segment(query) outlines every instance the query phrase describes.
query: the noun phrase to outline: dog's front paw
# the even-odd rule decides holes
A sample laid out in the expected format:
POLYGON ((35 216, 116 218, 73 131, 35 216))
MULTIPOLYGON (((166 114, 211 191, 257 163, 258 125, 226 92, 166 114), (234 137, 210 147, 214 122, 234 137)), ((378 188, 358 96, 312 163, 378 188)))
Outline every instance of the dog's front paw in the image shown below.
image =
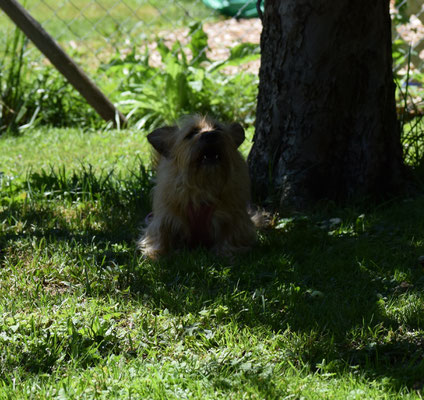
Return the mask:
POLYGON ((137 246, 141 252, 143 256, 143 258, 148 259, 155 260, 159 258, 159 257, 163 252, 162 246, 161 246, 160 242, 152 240, 151 238, 147 236, 143 236, 138 242, 137 246))

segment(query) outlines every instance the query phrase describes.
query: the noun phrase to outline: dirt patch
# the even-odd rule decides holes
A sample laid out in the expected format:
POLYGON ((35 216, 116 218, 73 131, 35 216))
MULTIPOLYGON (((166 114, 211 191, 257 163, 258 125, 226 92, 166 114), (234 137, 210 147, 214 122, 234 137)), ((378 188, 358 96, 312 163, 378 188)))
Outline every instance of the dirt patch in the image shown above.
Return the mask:
MULTIPOLYGON (((241 43, 260 43, 260 36, 262 29, 262 24, 259 18, 253 19, 227 19, 217 22, 205 23, 204 30, 208 36, 208 47, 207 56, 214 61, 219 61, 227 59, 230 53, 230 48, 241 43)), ((424 6, 416 14, 412 14, 408 23, 396 27, 396 34, 406 42, 410 44, 417 52, 418 60, 415 60, 416 67, 421 68, 424 62, 424 6)), ((178 40, 183 45, 188 44, 188 27, 179 29, 162 31, 159 35, 165 42, 169 47, 178 40)), ((245 64, 239 67, 233 67, 225 68, 226 72, 232 73, 242 70, 248 71, 257 74, 260 66, 260 60, 256 60, 245 64)), ((157 46, 155 42, 148 45, 151 52, 151 61, 153 66, 157 66, 161 64, 161 59, 159 54, 156 50, 157 46)), ((397 14, 397 10, 392 5, 391 10, 392 15, 397 14)), ((188 57, 190 57, 188 50, 187 52, 188 57)))
MULTIPOLYGON (((241 43, 254 43, 259 44, 262 27, 262 22, 258 19, 246 19, 240 20, 232 19, 228 19, 212 23, 206 23, 203 28, 208 37, 208 44, 209 48, 206 53, 209 59, 213 61, 221 61, 227 59, 230 54, 230 48, 241 43)), ((170 31, 171 30, 162 31, 158 36, 164 40, 166 45, 170 47, 178 40, 183 46, 188 44, 189 38, 188 39, 189 28, 183 28, 170 31)), ((260 66, 260 60, 256 60, 237 67, 229 67, 225 68, 226 72, 231 73, 243 70, 257 74, 260 66)), ((150 60, 153 66, 159 66, 161 63, 161 58, 158 52, 156 43, 152 43, 147 46, 151 52, 150 60)), ((191 57, 190 53, 187 48, 187 56, 191 57)))

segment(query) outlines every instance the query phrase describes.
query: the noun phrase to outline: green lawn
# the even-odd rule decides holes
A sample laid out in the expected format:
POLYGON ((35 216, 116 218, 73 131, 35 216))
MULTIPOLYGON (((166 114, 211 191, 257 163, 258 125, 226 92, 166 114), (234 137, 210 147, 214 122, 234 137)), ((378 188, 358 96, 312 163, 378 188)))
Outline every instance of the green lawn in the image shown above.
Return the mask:
POLYGON ((258 244, 250 253, 231 262, 217 258, 201 250, 180 253, 154 263, 142 259, 135 246, 141 224, 150 207, 151 172, 143 166, 149 166, 149 153, 144 132, 128 131, 83 132, 76 129, 44 129, 25 132, 22 136, 0 136, 0 399, 127 399, 134 398, 217 399, 391 399, 420 398, 424 382, 424 269, 417 258, 424 254, 424 197, 401 198, 380 206, 358 205, 345 208, 324 204, 307 214, 282 215, 272 230, 260 234, 258 244))
MULTIPOLYGON (((155 41, 157 35, 161 32, 179 30, 186 28, 195 21, 213 21, 219 19, 219 15, 213 10, 205 6, 201 0, 180 0, 176 1, 158 0, 127 0, 123 1, 111 0, 102 1, 68 0, 58 2, 54 0, 28 0, 22 4, 28 11, 77 63, 95 79, 100 75, 99 66, 110 61, 112 57, 117 56, 122 57, 135 49, 142 54, 146 45, 155 41)), ((0 64, 4 61, 1 53, 6 44, 11 42, 15 26, 5 14, 0 9, 0 64)), ((45 68, 46 62, 37 49, 30 42, 25 56, 31 59, 35 74, 41 68, 45 68)))
POLYGON ((66 169, 77 169, 83 164, 91 164, 96 170, 107 169, 105 170, 116 169, 122 172, 134 168, 141 157, 148 162, 150 151, 147 142, 145 132, 139 132, 135 130, 116 131, 110 130, 95 132, 88 132, 78 129, 42 128, 44 129, 33 130, 22 136, 16 136, 0 137, 1 141, 2 154, 0 160, 0 171, 9 176, 24 176, 29 169, 36 171, 43 169, 48 169, 52 166, 59 166, 66 165, 66 169))
MULTIPOLYGON (((98 49, 99 44, 104 45, 104 37, 113 42, 128 40, 130 36, 134 43, 140 43, 164 29, 181 28, 198 19, 205 21, 219 18, 217 13, 203 4, 200 0, 181 0, 177 1, 157 0, 132 0, 118 1, 114 0, 94 1, 78 0, 57 2, 56 0, 28 0, 22 4, 36 20, 40 22, 50 35, 64 44, 71 40, 78 41, 78 46, 86 46, 92 52, 98 49)), ((0 11, 1 33, 13 25, 4 13, 0 11)))

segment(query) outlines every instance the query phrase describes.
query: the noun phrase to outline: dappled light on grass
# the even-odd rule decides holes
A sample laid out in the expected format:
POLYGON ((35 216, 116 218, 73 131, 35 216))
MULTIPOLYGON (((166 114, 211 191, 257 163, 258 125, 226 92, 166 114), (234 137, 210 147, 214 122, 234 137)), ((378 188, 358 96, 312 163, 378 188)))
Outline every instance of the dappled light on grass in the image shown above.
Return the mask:
MULTIPOLYGON (((5 350, 0 361, 0 378, 9 384, 0 388, 0 394, 22 396, 36 386, 41 398, 65 390, 72 398, 95 392, 92 383, 105 386, 103 398, 128 397, 130 392, 139 396, 180 396, 199 393, 206 398, 243 398, 247 392, 257 398, 306 397, 329 393, 335 398, 345 399, 352 396, 406 398, 420 388, 424 354, 422 348, 424 270, 418 260, 424 253, 424 197, 400 199, 379 207, 361 204, 344 209, 329 205, 304 214, 284 215, 275 219, 274 228, 260 232, 257 245, 248 253, 233 259, 218 258, 203 249, 178 252, 154 262, 143 259, 135 247, 144 218, 150 211, 150 192, 153 182, 147 155, 139 145, 142 134, 92 133, 50 131, 43 135, 4 139, 0 143, 23 157, 3 171, 0 194, 0 344, 5 350), (47 159, 36 154, 63 134, 68 135, 67 154, 85 154, 91 162, 61 163, 54 151, 49 152, 56 165, 50 167, 47 159), (84 153, 84 139, 109 150, 105 153, 84 153), (132 142, 139 153, 131 155, 132 142), (37 146, 28 145, 35 138, 37 146)), ((12 156, 0 147, 3 158, 12 156)))
MULTIPOLYGON (((25 200, 16 191, 16 199, 1 210, 2 284, 0 296, 3 313, 0 323, 6 335, 2 339, 8 349, 2 365, 2 377, 7 379, 10 368, 19 371, 24 387, 40 373, 57 374, 64 368, 78 369, 80 374, 89 366, 96 369, 110 363, 144 364, 167 375, 171 370, 184 371, 206 392, 237 393, 235 383, 248 386, 254 393, 273 396, 297 392, 300 388, 284 386, 278 375, 292 376, 291 381, 308 378, 311 371, 319 371, 319 375, 333 374, 342 381, 353 379, 359 390, 369 391, 367 377, 380 381, 380 392, 387 383, 383 377, 391 377, 389 388, 413 387, 420 378, 422 352, 418 333, 422 328, 421 294, 415 290, 423 285, 422 270, 413 264, 423 247, 409 246, 411 236, 423 231, 409 211, 421 216, 424 200, 396 204, 381 212, 371 212, 358 220, 354 210, 339 210, 341 225, 335 229, 321 223, 332 218, 320 214, 284 219, 276 229, 262 234, 258 245, 252 252, 233 261, 218 259, 204 251, 182 252, 156 262, 144 261, 136 251, 134 239, 147 204, 140 203, 148 181, 139 176, 128 182, 117 182, 114 176, 91 172, 89 166, 77 171, 43 171, 28 175, 21 188, 32 188, 25 200), (392 234, 391 224, 397 227, 398 236, 392 234), (413 286, 399 289, 405 280, 413 286), (25 337, 25 349, 21 344, 19 337, 25 337), (185 364, 180 359, 192 360, 185 364)), ((353 390, 346 382, 340 393, 353 390)), ((312 390, 319 378, 303 390, 312 390)), ((332 388, 331 380, 320 384, 332 388)))

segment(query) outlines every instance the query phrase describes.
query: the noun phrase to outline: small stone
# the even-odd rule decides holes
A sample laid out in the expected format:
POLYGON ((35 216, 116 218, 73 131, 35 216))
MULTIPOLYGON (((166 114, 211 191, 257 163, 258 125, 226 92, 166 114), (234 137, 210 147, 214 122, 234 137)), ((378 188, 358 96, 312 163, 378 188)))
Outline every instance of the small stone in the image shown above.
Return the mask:
POLYGON ((320 298, 324 297, 324 293, 320 291, 316 290, 315 290, 311 292, 310 296, 313 298, 320 298))
POLYGON ((337 226, 341 224, 342 222, 341 218, 331 218, 329 221, 329 223, 333 226, 337 226))
POLYGON ((334 230, 338 228, 342 223, 342 219, 340 218, 333 218, 326 220, 322 221, 318 224, 321 229, 328 230, 334 230))
POLYGON ((405 292, 411 288, 415 287, 414 286, 414 285, 408 282, 404 281, 399 284, 399 285, 395 287, 395 292, 405 292))

